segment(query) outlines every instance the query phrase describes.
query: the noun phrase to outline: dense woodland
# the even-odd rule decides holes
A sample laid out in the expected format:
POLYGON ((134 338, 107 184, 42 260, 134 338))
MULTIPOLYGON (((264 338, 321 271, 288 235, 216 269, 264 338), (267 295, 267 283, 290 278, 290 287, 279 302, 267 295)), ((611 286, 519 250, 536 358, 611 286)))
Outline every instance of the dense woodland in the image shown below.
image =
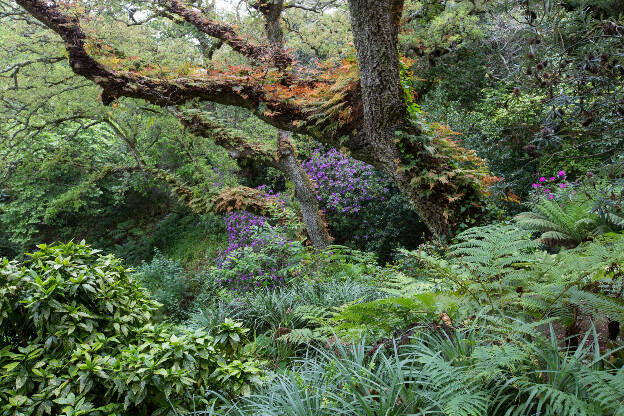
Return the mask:
POLYGON ((624 123, 624 5, 621 0, 98 0, 0 0, 0 415, 257 415, 624 416, 624 123))

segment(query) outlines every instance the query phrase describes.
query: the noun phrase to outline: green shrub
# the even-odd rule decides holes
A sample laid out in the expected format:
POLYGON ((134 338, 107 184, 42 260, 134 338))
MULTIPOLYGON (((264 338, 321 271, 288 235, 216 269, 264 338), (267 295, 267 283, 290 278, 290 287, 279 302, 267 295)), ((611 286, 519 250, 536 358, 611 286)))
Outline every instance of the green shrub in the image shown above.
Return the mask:
POLYGON ((372 284, 379 279, 385 269, 379 266, 377 256, 372 253, 356 250, 345 246, 333 245, 321 252, 307 252, 298 265, 295 274, 307 277, 312 280, 316 280, 328 282, 352 280, 372 284))
POLYGON ((0 376, 0 415, 114 415, 181 414, 204 402, 205 391, 217 389, 230 395, 250 391, 249 386, 259 382, 260 371, 254 362, 230 355, 230 361, 221 346, 232 342, 219 343, 203 329, 190 330, 167 324, 153 323, 152 315, 159 307, 129 275, 116 258, 102 255, 85 244, 70 244, 51 246, 42 245, 21 264, 4 260, 0 268, 0 366, 3 370, 0 376))
POLYGON ((144 261, 136 270, 134 277, 141 285, 149 290, 153 298, 163 305, 163 312, 168 316, 178 319, 184 318, 185 312, 183 305, 186 299, 190 295, 189 291, 190 287, 181 264, 164 256, 156 248, 154 257, 149 263, 144 261))
MULTIPOLYGON (((376 300, 388 296, 375 285, 387 279, 388 269, 379 266, 374 255, 340 246, 331 246, 326 250, 321 252, 303 251, 299 262, 287 270, 291 278, 283 286, 240 293, 234 293, 226 289, 220 289, 213 284, 214 270, 204 278, 204 292, 197 297, 194 304, 196 311, 191 317, 191 323, 205 327, 214 327, 229 318, 241 319, 246 326, 252 328, 258 333, 284 328, 293 329, 303 328, 310 325, 312 312, 316 312, 318 317, 329 316, 334 309, 347 303, 354 304, 376 300)), ((239 264, 246 265, 255 258, 237 257, 239 264)))

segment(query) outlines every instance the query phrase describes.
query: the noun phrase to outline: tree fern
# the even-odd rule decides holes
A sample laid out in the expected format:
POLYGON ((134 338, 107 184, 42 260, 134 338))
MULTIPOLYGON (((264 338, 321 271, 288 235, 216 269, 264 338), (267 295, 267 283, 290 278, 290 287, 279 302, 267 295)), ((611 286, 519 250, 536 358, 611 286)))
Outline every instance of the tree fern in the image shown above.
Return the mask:
POLYGON ((598 233, 604 224, 598 215, 591 212, 591 206, 590 202, 568 201, 562 204, 553 200, 544 199, 535 205, 535 212, 525 212, 516 216, 516 221, 519 226, 529 231, 540 233, 540 241, 551 246, 564 245, 577 245, 598 233))
POLYGON ((624 261, 624 238, 620 235, 597 240, 580 246, 572 250, 564 250, 555 256, 549 256, 532 266, 529 278, 523 285, 523 296, 518 302, 526 307, 533 301, 541 308, 537 312, 542 316, 557 315, 557 311, 569 314, 572 306, 591 317, 608 316, 619 321, 624 318, 624 302, 615 292, 624 277, 624 272, 620 266, 624 261))
MULTIPOLYGON (((611 234, 581 245, 574 249, 560 251, 556 256, 536 250, 536 242, 529 239, 526 233, 511 226, 494 225, 472 229, 459 235, 458 243, 450 247, 450 254, 456 257, 458 265, 463 266, 467 273, 455 273, 451 278, 460 279, 465 288, 481 303, 487 302, 496 309, 528 313, 538 317, 557 317, 571 325, 576 318, 576 310, 592 318, 608 316, 613 320, 624 321, 624 303, 621 298, 624 286, 624 236, 611 234)), ((447 273, 454 267, 446 266, 443 270, 447 273)))

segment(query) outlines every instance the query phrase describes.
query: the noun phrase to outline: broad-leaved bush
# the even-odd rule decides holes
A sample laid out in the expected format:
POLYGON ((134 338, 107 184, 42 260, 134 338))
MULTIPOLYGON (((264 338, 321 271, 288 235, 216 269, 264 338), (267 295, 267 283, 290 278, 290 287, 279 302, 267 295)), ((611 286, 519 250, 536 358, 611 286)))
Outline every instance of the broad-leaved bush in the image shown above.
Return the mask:
POLYGON ((160 305, 148 297, 147 292, 133 280, 118 258, 104 255, 84 244, 69 243, 64 245, 42 245, 23 262, 3 260, 0 269, 0 368, 0 415, 99 415, 146 414, 163 415, 184 413, 205 402, 205 391, 217 390, 227 395, 248 394, 251 386, 260 382, 261 371, 256 362, 231 354, 231 347, 241 340, 239 334, 231 343, 228 337, 217 341, 204 329, 190 329, 156 322, 152 317, 160 305))

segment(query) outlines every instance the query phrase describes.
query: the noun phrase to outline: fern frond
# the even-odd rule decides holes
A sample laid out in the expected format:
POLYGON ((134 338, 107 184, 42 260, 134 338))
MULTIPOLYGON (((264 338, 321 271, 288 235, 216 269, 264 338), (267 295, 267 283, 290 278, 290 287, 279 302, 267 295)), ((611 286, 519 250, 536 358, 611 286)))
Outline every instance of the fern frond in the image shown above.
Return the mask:
POLYGON ((325 341, 327 337, 325 337, 319 333, 308 328, 297 328, 299 329, 294 329, 290 332, 279 337, 278 340, 287 343, 293 344, 295 345, 308 344, 314 341, 325 341))
POLYGON ((561 243, 572 239, 570 235, 559 231, 550 230, 552 231, 547 231, 542 234, 540 238, 540 240, 544 241, 545 242, 552 242, 561 243))

